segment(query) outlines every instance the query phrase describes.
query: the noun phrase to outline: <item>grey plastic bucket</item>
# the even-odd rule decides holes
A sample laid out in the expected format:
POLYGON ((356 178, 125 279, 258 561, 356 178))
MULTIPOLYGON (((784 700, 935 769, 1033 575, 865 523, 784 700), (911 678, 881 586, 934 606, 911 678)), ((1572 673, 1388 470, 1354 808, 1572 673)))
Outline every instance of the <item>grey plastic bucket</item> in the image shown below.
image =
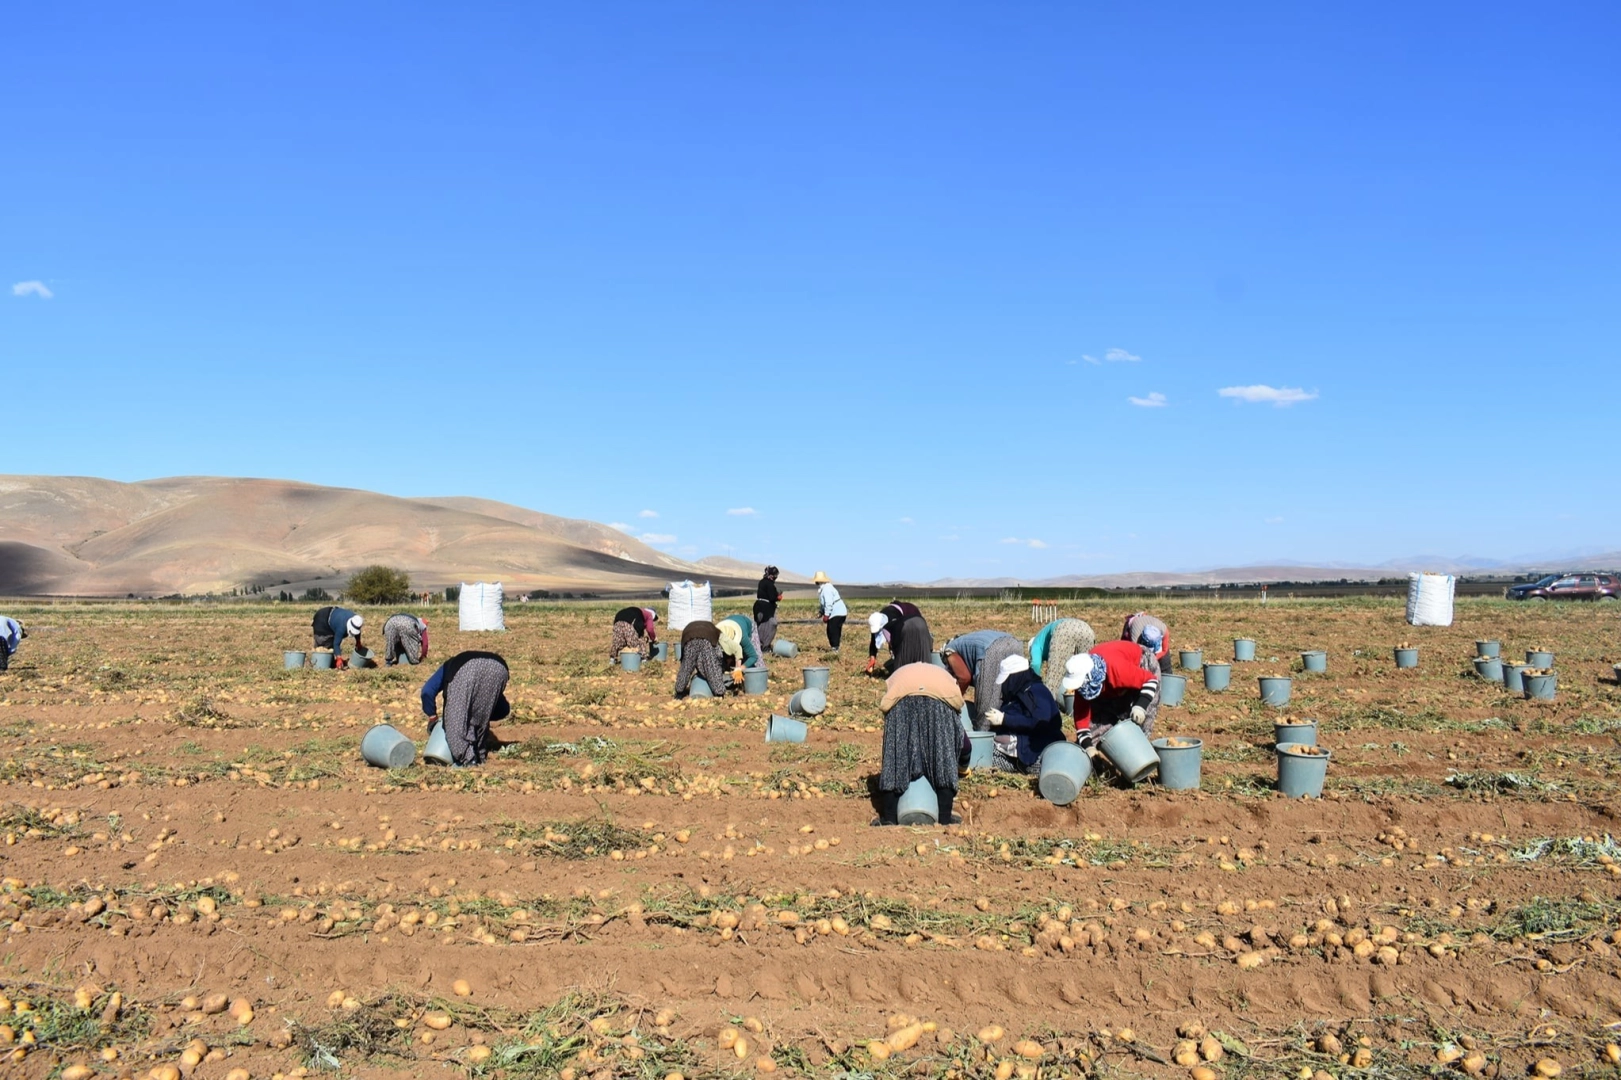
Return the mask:
POLYGON ((1148 738, 1135 723, 1128 720, 1114 724, 1098 741, 1098 748, 1122 776, 1130 783, 1136 783, 1156 770, 1159 764, 1158 756, 1148 738))
POLYGON ((1292 678, 1287 676, 1268 676, 1259 678, 1260 697, 1262 704, 1274 707, 1282 707, 1288 704, 1292 691, 1292 678))
POLYGON ((1233 641, 1235 662, 1249 662, 1255 660, 1256 643, 1253 639, 1245 638, 1238 638, 1233 641))
POLYGON ((663 661, 667 660, 669 653, 669 646, 667 642, 657 642, 652 648, 650 659, 658 661, 663 661))
POLYGON ((968 735, 970 746, 969 758, 967 767, 971 770, 993 768, 994 760, 995 734, 988 732, 973 732, 968 735))
POLYGON ((1160 690, 1161 704, 1170 707, 1180 706, 1185 698, 1186 680, 1185 676, 1173 674, 1162 674, 1160 678, 1160 690))
POLYGON ((970 734, 974 733, 974 728, 970 711, 966 703, 962 707, 959 713, 959 722, 964 731, 970 734))
POLYGON ((1054 805, 1062 806, 1070 804, 1078 797, 1092 771, 1091 760, 1085 751, 1073 742, 1059 741, 1048 745, 1043 751, 1038 761, 1038 788, 1041 795, 1054 805))
POLYGON ((1499 640, 1479 640, 1475 642, 1477 656, 1484 658, 1496 658, 1501 656, 1501 644, 1499 640))
POLYGON ((1174 741, 1187 745, 1173 746, 1171 738, 1154 739, 1152 744, 1159 757, 1159 783, 1165 790, 1195 790, 1201 786, 1202 740, 1189 738, 1179 738, 1174 741))
POLYGON ((805 689, 818 689, 825 692, 829 687, 831 674, 830 667, 808 667, 802 669, 803 684, 805 689))
POLYGON ((913 781, 899 799, 897 807, 897 820, 901 825, 918 826, 937 824, 939 815, 939 804, 937 794, 925 777, 919 777, 913 781))
POLYGON ((682 658, 682 647, 681 642, 678 640, 673 643, 673 656, 676 661, 680 661, 682 658))
POLYGON ((694 676, 689 685, 689 696, 696 698, 711 698, 716 695, 703 676, 694 676))
POLYGON ((797 645, 789 640, 779 638, 774 640, 771 649, 774 655, 786 658, 792 658, 796 656, 798 651, 797 645))
POLYGON ((1554 655, 1551 651, 1543 650, 1526 650, 1526 666, 1536 668, 1552 668, 1554 661, 1554 655))
POLYGON ((766 693, 768 688, 769 673, 767 669, 762 667, 744 668, 744 676, 743 683, 744 693, 748 695, 760 695, 766 693))
POLYGON ((284 669, 301 669, 305 664, 306 654, 302 651, 284 650, 284 669))
POLYGON ((1308 650, 1301 653, 1303 671, 1311 673, 1322 673, 1327 671, 1327 655, 1325 651, 1319 650, 1308 650))
POLYGON ((1061 713, 1065 716, 1074 716, 1075 691, 1068 691, 1063 694, 1060 704, 1061 713))
POLYGON ((1179 665, 1183 670, 1196 671, 1202 667, 1202 650, 1181 650, 1179 654, 1179 665))
POLYGON ((1301 744, 1286 743, 1277 745, 1278 779, 1279 790, 1287 797, 1320 797, 1325 779, 1330 756, 1328 751, 1322 750, 1314 754, 1298 754, 1289 752, 1291 747, 1301 747, 1301 744))
POLYGON ((1203 676, 1205 689, 1212 691, 1224 691, 1230 686, 1231 666, 1223 662, 1211 662, 1203 665, 1203 676))
POLYGON ((1396 667, 1402 669, 1417 668, 1419 652, 1417 648, 1395 648, 1394 655, 1396 667))
POLYGON ((790 716, 816 716, 824 712, 827 706, 826 694, 823 690, 816 688, 808 688, 794 693, 790 699, 789 706, 790 716))
POLYGON ((333 653, 317 651, 309 654, 308 658, 312 667, 318 669, 331 669, 333 666, 333 653))
POLYGON ((447 738, 444 733, 444 724, 441 722, 433 726, 423 752, 423 759, 445 765, 454 765, 447 738))
POLYGON ((620 666, 624 671, 631 672, 639 671, 642 661, 639 650, 625 649, 619 653, 620 666))
POLYGON ((1474 664, 1477 675, 1488 681, 1501 683, 1503 679, 1503 663, 1499 656, 1481 656, 1475 657, 1474 664))
POLYGON ((765 731, 765 742, 804 743, 809 728, 803 722, 787 717, 772 715, 768 720, 765 731))
POLYGON ((1536 675, 1522 674, 1523 692, 1527 699, 1544 700, 1554 700, 1556 695, 1557 679, 1557 673, 1550 673, 1536 675))
POLYGON ((374 659, 375 655, 373 651, 368 649, 356 649, 349 660, 349 668, 357 670, 376 666, 374 659))
POLYGON ((1282 722, 1274 724, 1275 744, 1292 743, 1302 745, 1316 745, 1318 732, 1316 723, 1295 723, 1282 722))
POLYGON ((929 654, 928 662, 933 665, 939 667, 947 667, 940 652, 935 650, 929 654))
POLYGON ((364 759, 373 766, 390 769, 407 768, 415 762, 416 750, 413 741, 390 725, 378 724, 369 729, 362 738, 361 752, 364 759))
POLYGON ((1503 683, 1506 690, 1515 693, 1523 693, 1524 687, 1522 673, 1528 665, 1504 661, 1501 666, 1503 683))

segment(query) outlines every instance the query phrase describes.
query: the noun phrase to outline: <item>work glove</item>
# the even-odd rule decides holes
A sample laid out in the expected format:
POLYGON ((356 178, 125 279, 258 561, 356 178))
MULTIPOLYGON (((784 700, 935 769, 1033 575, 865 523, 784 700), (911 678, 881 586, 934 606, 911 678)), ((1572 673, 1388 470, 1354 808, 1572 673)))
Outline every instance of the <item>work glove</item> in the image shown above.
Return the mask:
POLYGON ((865 668, 866 673, 870 674, 873 673, 877 665, 877 657, 870 657, 865 668))
POLYGON ((742 668, 734 669, 731 673, 732 682, 735 684, 741 684, 744 680, 744 676, 742 668))
POLYGON ((1142 706, 1138 705, 1131 708, 1131 720, 1139 726, 1143 725, 1146 719, 1146 711, 1142 706))
POLYGON ((1002 711, 997 709, 989 709, 984 712, 983 716, 989 725, 995 727, 1001 726, 1004 719, 1004 715, 1002 711))

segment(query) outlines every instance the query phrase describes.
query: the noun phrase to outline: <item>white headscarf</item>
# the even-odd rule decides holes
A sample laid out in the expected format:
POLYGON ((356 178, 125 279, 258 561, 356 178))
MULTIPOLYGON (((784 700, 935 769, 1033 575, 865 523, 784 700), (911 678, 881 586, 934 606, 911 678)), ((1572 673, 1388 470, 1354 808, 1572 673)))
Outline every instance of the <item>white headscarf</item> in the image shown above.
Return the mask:
POLYGON ((1023 655, 1015 654, 1006 657, 1001 661, 996 680, 997 685, 1003 684, 1009 676, 1017 672, 1030 670, 1029 662, 1023 655))
POLYGON ((868 616, 868 625, 871 634, 875 636, 881 632, 889 622, 889 618, 881 612, 874 612, 868 616))

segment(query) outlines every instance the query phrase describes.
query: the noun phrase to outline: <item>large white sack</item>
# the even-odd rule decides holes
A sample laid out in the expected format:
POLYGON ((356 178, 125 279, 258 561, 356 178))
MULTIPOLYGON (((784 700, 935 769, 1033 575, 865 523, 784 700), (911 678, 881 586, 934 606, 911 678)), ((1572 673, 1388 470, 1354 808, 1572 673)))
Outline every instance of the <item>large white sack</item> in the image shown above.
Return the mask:
POLYGON ((696 585, 690 580, 669 583, 669 612, 667 626, 670 631, 680 631, 690 623, 698 621, 712 621, 713 616, 711 584, 707 581, 701 585, 696 585))
POLYGON ((461 583, 459 598, 459 626, 461 631, 504 631, 504 593, 502 584, 478 582, 473 584, 461 583))
POLYGON ((1406 614, 1407 620, 1413 626, 1450 626, 1453 620, 1455 587, 1455 579, 1452 575, 1428 573, 1411 573, 1406 614))

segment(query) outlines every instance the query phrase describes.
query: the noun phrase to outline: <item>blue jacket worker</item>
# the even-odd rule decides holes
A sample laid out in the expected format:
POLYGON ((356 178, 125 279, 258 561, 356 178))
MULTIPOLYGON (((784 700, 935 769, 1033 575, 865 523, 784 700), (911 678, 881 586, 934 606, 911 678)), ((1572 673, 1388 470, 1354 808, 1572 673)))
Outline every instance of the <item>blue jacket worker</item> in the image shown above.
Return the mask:
POLYGON ((0 617, 0 671, 8 670, 10 658, 17 650, 22 640, 28 637, 27 631, 19 621, 10 617, 0 617))
POLYGON ((423 684, 420 701, 431 733, 435 724, 443 722, 445 736, 455 764, 464 766, 484 763, 489 750, 500 745, 490 733, 490 725, 509 716, 512 710, 504 692, 509 680, 509 670, 503 657, 493 651, 464 651, 449 659, 423 684), (442 713, 437 700, 441 696, 444 702, 442 713))
POLYGON ((1027 774, 1036 767, 1042 751, 1050 744, 1065 739, 1061 711, 1052 694, 1032 670, 1023 654, 1006 657, 1001 663, 997 679, 1001 686, 999 707, 988 710, 985 717, 995 737, 994 769, 1027 774))
POLYGON ((325 606, 315 612, 312 625, 315 650, 330 649, 334 654, 335 666, 341 666, 341 649, 345 638, 353 636, 355 650, 362 649, 361 635, 365 621, 363 616, 343 607, 325 606))

